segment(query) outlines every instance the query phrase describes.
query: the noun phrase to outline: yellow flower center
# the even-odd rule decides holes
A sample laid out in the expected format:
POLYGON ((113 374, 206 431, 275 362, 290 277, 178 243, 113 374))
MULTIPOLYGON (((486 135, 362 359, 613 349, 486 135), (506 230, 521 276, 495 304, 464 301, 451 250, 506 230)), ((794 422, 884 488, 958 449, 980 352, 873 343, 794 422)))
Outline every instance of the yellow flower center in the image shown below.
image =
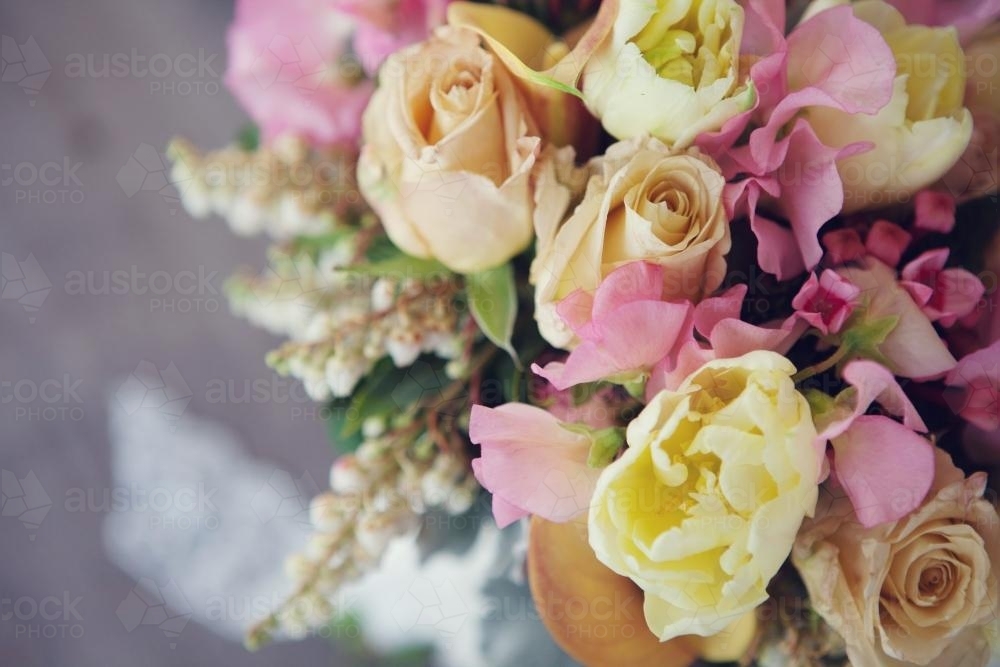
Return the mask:
POLYGON ((644 57, 662 78, 673 80, 695 88, 706 86, 727 75, 734 57, 729 45, 733 37, 731 24, 729 18, 738 7, 730 0, 706 0, 699 2, 692 0, 657 0, 657 10, 640 32, 632 38, 644 57))

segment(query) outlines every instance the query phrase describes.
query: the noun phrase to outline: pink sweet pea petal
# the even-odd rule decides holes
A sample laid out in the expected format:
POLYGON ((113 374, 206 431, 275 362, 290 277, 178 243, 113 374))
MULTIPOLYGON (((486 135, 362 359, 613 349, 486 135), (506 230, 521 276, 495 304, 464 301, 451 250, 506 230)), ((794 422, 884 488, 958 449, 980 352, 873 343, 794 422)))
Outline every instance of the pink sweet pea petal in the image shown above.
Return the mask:
POLYGON ((647 373, 666 357, 671 355, 692 337, 693 324, 692 307, 688 302, 674 303, 662 301, 663 279, 661 266, 643 262, 632 262, 614 270, 602 281, 592 296, 578 290, 557 305, 557 311, 581 340, 564 362, 549 363, 543 368, 535 364, 532 369, 560 390, 579 384, 623 375, 647 373))
POLYGON ((923 190, 915 195, 915 211, 914 226, 918 229, 946 234, 951 232, 955 225, 956 205, 955 198, 946 193, 927 190, 923 190))
POLYGON ((665 359, 654 368, 646 385, 645 396, 648 403, 658 392, 664 389, 676 390, 682 384, 684 380, 708 362, 716 358, 715 353, 711 349, 702 347, 698 342, 691 340, 680 347, 675 357, 665 359))
POLYGON ((331 10, 317 21, 318 6, 309 0, 290 0, 279 3, 254 0, 240 0, 236 6, 236 15, 227 35, 228 59, 225 83, 260 128, 265 143, 285 133, 301 136, 313 144, 324 146, 355 143, 360 134, 362 113, 374 89, 372 81, 357 81, 351 65, 343 60, 350 50, 350 32, 344 29, 344 17, 331 10))
MULTIPOLYGON (((805 269, 811 269, 818 264, 822 256, 822 249, 818 240, 818 232, 823 225, 843 209, 844 197, 843 186, 837 171, 836 161, 848 153, 856 150, 855 145, 844 149, 829 148, 820 141, 806 121, 799 119, 784 141, 789 142, 786 159, 795 169, 784 168, 779 173, 782 187, 781 210, 789 220, 805 269)), ((791 277, 787 275, 778 275, 779 279, 791 277)))
POLYGON ((879 259, 889 266, 893 267, 897 266, 902 256, 912 239, 912 235, 894 223, 883 220, 879 220, 874 223, 867 236, 865 244, 867 253, 879 259))
POLYGON ((848 113, 874 114, 891 100, 896 72, 895 56, 878 30, 855 16, 851 6, 840 6, 819 13, 797 27, 788 37, 789 59, 789 83, 791 88, 809 92, 809 100, 795 100, 785 103, 798 107, 820 105, 838 108, 848 113))
POLYGON ((849 429, 833 440, 835 474, 851 501, 860 522, 867 528, 901 518, 920 505, 932 484, 935 470, 933 446, 926 438, 915 433, 905 426, 883 416, 865 415, 856 418, 849 429))
POLYGON ((610 316, 618 308, 625 304, 643 301, 661 301, 663 292, 663 270, 661 266, 646 262, 637 261, 625 265, 611 272, 601 283, 594 296, 592 316, 593 321, 600 321, 610 316))
POLYGON ((948 249, 940 248, 925 252, 904 267, 901 273, 902 280, 901 285, 908 291, 930 320, 939 322, 942 326, 951 327, 960 319, 975 313, 977 307, 985 292, 985 286, 977 276, 962 268, 953 268, 945 269, 949 253, 948 249))
POLYGON ((902 418, 904 426, 919 432, 927 432, 927 427, 891 372, 879 363, 869 360, 853 360, 846 365, 842 373, 843 380, 857 389, 856 405, 854 415, 856 417, 864 413, 872 403, 878 402, 890 415, 902 418))
POLYGON ((532 370, 549 381, 558 389, 563 390, 575 385, 599 380, 626 373, 650 369, 682 343, 684 334, 690 331, 691 307, 686 303, 642 301, 626 304, 614 310, 607 320, 595 323, 595 340, 585 340, 571 352, 564 363, 553 362, 543 368, 535 364, 532 370))
POLYGON ((952 409, 964 419, 985 431, 995 431, 1000 429, 1000 407, 997 402, 1000 391, 1000 340, 987 347, 967 355, 961 359, 946 378, 946 384, 959 390, 951 394, 946 394, 952 409))
POLYGON ((588 437, 564 429, 556 418, 542 409, 524 404, 511 403, 492 409, 477 405, 472 408, 469 432, 471 441, 481 446, 481 457, 473 461, 473 471, 478 481, 494 495, 495 520, 502 528, 527 514, 535 514, 552 521, 565 522, 586 511, 589 507, 599 471, 586 465, 590 444, 588 437))
POLYGON ((714 329, 719 323, 729 319, 739 319, 742 313, 743 305, 748 289, 747 284, 738 284, 728 289, 718 296, 707 298, 695 306, 694 315, 694 324, 699 333, 709 339, 714 329))
POLYGON ((373 76, 388 55, 408 45, 424 40, 435 26, 444 25, 448 0, 332 0, 332 4, 337 10, 350 15, 358 22, 354 38, 354 47, 364 69, 369 74, 373 76))
POLYGON ((561 319, 580 337, 587 337, 591 322, 591 316, 594 306, 594 295, 578 288, 557 304, 556 310, 561 319))

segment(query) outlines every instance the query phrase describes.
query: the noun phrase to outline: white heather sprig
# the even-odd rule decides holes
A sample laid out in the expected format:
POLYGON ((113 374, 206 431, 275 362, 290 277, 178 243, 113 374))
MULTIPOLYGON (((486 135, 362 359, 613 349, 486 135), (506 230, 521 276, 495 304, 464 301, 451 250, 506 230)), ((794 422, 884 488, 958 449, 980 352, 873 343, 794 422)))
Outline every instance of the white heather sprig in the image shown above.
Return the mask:
MULTIPOLYGON (((293 339, 269 355, 267 362, 280 371, 301 379, 310 395, 316 400, 349 396, 363 377, 368 374, 379 360, 388 356, 397 367, 409 367, 423 352, 454 360, 466 349, 467 335, 463 333, 465 322, 453 305, 459 286, 451 282, 428 284, 412 279, 377 278, 370 284, 350 274, 334 271, 331 288, 304 297, 303 307, 297 310, 296 330, 284 332, 293 339)), ((270 317, 243 304, 236 310, 251 314, 258 322, 272 321, 270 317)), ((292 319, 287 304, 278 307, 277 314, 292 319)))
POLYGON ((324 625, 340 611, 331 601, 341 586, 374 568, 392 540, 411 533, 419 526, 420 516, 431 508, 440 508, 454 516, 468 511, 474 502, 479 488, 465 459, 457 455, 436 450, 428 458, 417 455, 418 447, 412 443, 412 428, 404 426, 401 431, 364 440, 355 453, 340 457, 331 468, 331 490, 314 498, 310 506, 310 519, 313 531, 304 550, 289 557, 284 570, 297 586, 296 593, 266 620, 251 630, 247 640, 251 647, 260 646, 278 629, 294 637, 303 637, 312 629, 324 625))
POLYGON ((170 180, 179 192, 185 209, 197 219, 216 214, 226 219, 235 233, 246 236, 264 232, 277 239, 288 239, 296 236, 324 234, 344 223, 345 218, 365 209, 354 180, 355 162, 353 156, 342 152, 311 149, 305 142, 295 136, 286 136, 254 151, 246 151, 234 145, 204 154, 186 139, 174 139, 166 151, 173 164, 170 180))

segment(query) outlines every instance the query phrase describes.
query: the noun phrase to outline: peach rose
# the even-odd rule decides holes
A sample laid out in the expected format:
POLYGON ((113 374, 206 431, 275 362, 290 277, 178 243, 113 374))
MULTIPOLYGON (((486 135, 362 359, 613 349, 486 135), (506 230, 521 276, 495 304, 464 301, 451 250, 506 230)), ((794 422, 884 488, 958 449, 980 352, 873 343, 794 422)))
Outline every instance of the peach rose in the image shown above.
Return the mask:
POLYGON ((725 257, 731 246, 729 223, 722 198, 725 181, 715 162, 694 148, 674 153, 657 139, 643 138, 616 143, 590 164, 592 173, 582 200, 566 221, 556 230, 538 229, 537 256, 531 270, 531 283, 536 286, 536 317, 542 335, 555 347, 572 347, 573 336, 554 310, 558 302, 575 290, 594 291, 603 278, 617 268, 638 260, 663 266, 664 296, 668 299, 699 300, 716 289, 722 282, 726 268, 725 257))
POLYGON ((936 479, 923 505, 901 520, 867 529, 859 526, 847 497, 822 498, 815 518, 804 522, 791 557, 806 585, 814 609, 845 639, 851 664, 857 667, 908 664, 948 667, 986 664, 987 623, 996 622, 998 581, 995 573, 1000 566, 1000 525, 995 508, 983 498, 987 476, 981 472, 966 478, 945 453, 936 449, 936 479))
POLYGON ((481 47, 477 34, 461 28, 443 28, 425 42, 391 55, 381 69, 380 84, 363 118, 363 146, 358 167, 359 189, 381 218, 390 239, 407 254, 422 258, 433 258, 459 273, 472 273, 498 266, 525 249, 533 238, 533 191, 531 176, 542 146, 539 132, 510 73, 492 53, 481 47))

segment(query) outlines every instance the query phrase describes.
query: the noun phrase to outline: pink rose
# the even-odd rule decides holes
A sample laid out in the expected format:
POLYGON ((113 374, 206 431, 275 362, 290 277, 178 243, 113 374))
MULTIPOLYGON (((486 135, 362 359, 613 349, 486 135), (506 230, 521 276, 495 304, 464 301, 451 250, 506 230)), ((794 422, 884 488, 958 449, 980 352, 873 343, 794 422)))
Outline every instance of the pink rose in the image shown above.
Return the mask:
POLYGON ((325 146, 356 142, 360 134, 361 115, 373 91, 372 82, 363 79, 361 70, 349 55, 350 21, 322 0, 291 0, 279 3, 268 0, 238 0, 236 10, 236 17, 228 32, 228 65, 225 82, 260 128, 265 142, 285 133, 295 134, 316 145, 325 146))

